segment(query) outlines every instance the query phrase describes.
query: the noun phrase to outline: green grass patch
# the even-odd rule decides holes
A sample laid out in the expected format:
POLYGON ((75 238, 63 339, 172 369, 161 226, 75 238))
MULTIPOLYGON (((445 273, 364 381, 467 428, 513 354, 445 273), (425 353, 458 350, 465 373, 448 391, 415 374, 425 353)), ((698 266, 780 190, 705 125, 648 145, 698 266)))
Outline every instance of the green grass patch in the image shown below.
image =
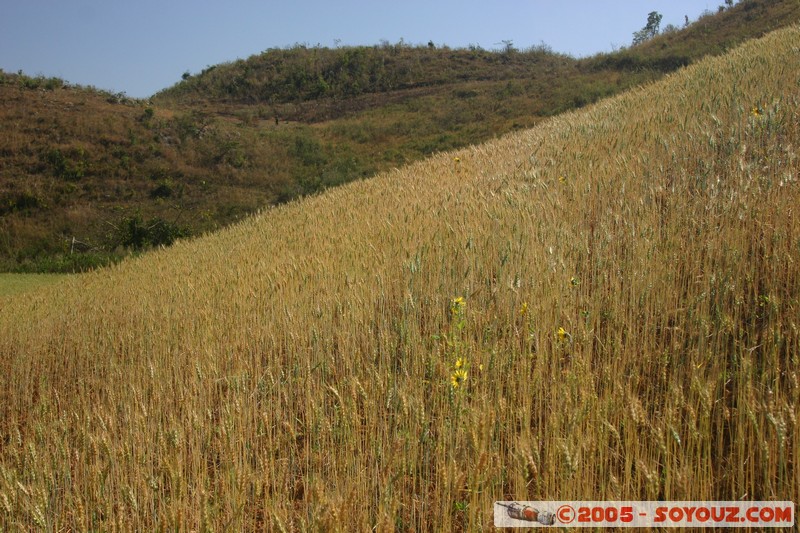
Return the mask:
POLYGON ((33 290, 39 287, 53 284, 66 277, 62 274, 27 274, 5 273, 0 273, 0 297, 16 294, 33 290))

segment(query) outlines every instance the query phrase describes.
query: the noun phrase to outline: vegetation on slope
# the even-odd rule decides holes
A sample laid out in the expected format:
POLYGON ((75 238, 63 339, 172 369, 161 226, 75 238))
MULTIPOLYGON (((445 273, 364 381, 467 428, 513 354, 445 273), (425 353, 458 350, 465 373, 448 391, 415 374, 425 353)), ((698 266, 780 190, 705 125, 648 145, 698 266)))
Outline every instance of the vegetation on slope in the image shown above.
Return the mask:
POLYGON ((203 233, 237 220, 261 206, 279 203, 414 161, 434 153, 480 142, 513 130, 529 127, 554 114, 582 106, 659 77, 710 52, 721 51, 749 37, 800 19, 797 1, 748 0, 723 13, 703 18, 682 31, 665 34, 637 47, 580 61, 551 52, 544 46, 529 50, 508 49, 498 52, 390 45, 334 49, 299 47, 289 50, 271 50, 250 59, 217 66, 159 94, 149 104, 102 92, 63 86, 60 80, 0 74, 0 270, 79 270, 110 261, 127 250, 168 244, 182 235, 203 233))
POLYGON ((227 229, 0 304, 0 528, 7 529, 274 530, 473 530, 491 527, 494 500, 800 500, 798 405, 800 401, 800 229, 798 49, 800 29, 791 28, 690 67, 660 82, 483 145, 454 152, 272 209, 227 229))
POLYGON ((301 45, 288 49, 271 49, 247 59, 208 68, 196 76, 187 76, 179 84, 156 95, 155 100, 199 101, 277 104, 296 103, 326 98, 343 99, 374 93, 389 93, 394 91, 473 81, 497 81, 538 77, 545 71, 560 70, 575 63, 572 58, 553 53, 546 45, 519 52, 510 43, 501 53, 485 50, 475 46, 468 49, 430 46, 410 46, 402 42, 395 44, 386 43, 370 47, 344 47, 334 49, 301 45))
MULTIPOLYGON (((185 74, 183 81, 155 95, 155 101, 178 103, 226 103, 278 105, 314 101, 314 107, 323 106, 335 115, 349 111, 349 106, 341 101, 365 94, 390 93, 401 90, 475 82, 495 82, 574 78, 581 79, 586 70, 643 70, 667 73, 709 54, 717 54, 800 18, 798 2, 751 0, 715 14, 709 12, 682 30, 674 28, 639 45, 610 54, 603 54, 581 61, 554 52, 544 44, 527 50, 518 50, 508 41, 501 52, 485 50, 476 45, 466 50, 435 46, 432 42, 425 46, 410 46, 402 42, 395 44, 385 43, 370 47, 342 47, 334 49, 317 46, 297 45, 290 49, 270 49, 247 59, 209 67, 197 75, 185 74)), ((283 115, 287 110, 277 107, 274 111, 283 115)), ((527 90, 528 98, 538 93, 527 90)))

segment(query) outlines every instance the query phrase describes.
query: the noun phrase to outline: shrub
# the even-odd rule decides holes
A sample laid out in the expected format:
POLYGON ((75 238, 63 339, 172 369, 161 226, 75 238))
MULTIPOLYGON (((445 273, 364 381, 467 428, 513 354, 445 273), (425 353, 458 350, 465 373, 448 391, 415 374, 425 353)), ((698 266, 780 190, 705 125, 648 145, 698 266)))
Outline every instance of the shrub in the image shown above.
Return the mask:
POLYGON ((141 118, 143 122, 147 123, 148 122, 154 117, 154 110, 152 107, 148 107, 144 109, 144 110, 141 118))
POLYGON ((179 239, 189 236, 188 230, 179 226, 174 223, 166 221, 157 217, 150 220, 147 230, 147 239, 150 244, 154 246, 169 246, 179 239))
POLYGON ((0 215, 16 212, 22 212, 29 213, 34 210, 44 207, 43 201, 39 195, 26 191, 15 193, 5 193, 0 196, 0 215))
POLYGON ((77 253, 65 253, 53 255, 30 257, 18 260, 15 265, 9 265, 9 270, 20 273, 75 273, 86 272, 112 264, 118 261, 122 257, 111 253, 96 251, 89 251, 77 253))
POLYGON ((161 198, 167 198, 172 196, 174 191, 172 185, 171 181, 167 180, 163 180, 152 190, 150 192, 150 197, 154 199, 161 198))
POLYGON ((59 149, 53 149, 47 152, 44 157, 45 161, 50 165, 56 177, 62 178, 71 181, 77 181, 85 176, 89 167, 86 151, 82 148, 70 150, 66 155, 59 149))
POLYGON ((154 217, 145 222, 141 214, 137 213, 129 217, 125 217, 115 226, 115 230, 111 240, 111 246, 115 248, 120 246, 137 251, 144 249, 150 246, 169 246, 179 239, 190 235, 188 229, 180 226, 176 223, 167 221, 159 217, 154 217))

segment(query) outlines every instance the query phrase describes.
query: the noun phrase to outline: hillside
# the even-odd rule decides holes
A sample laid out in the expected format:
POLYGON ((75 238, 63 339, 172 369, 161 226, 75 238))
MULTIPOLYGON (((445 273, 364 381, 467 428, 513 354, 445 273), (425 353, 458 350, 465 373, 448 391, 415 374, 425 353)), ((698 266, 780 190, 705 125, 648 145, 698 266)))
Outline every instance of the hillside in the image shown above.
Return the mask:
POLYGON ((248 59, 207 69, 154 96, 149 104, 90 89, 65 86, 62 81, 0 73, 0 270, 79 270, 113 260, 129 250, 167 244, 182 236, 200 234, 224 226, 264 206, 280 203, 394 168, 439 152, 482 142, 505 133, 535 125, 549 117, 651 81, 709 53, 717 53, 773 28, 800 20, 800 8, 795 0, 748 0, 723 13, 706 16, 682 30, 666 34, 640 46, 577 61, 541 46, 530 50, 485 51, 478 48, 463 50, 399 44, 337 49, 298 47, 286 50, 271 50, 248 59))
POLYGON ((798 453, 800 262, 800 157, 799 28, 778 31, 720 57, 705 59, 659 82, 479 146, 451 152, 264 212, 223 230, 0 303, 0 529, 145 530, 474 530, 491 528, 494 500, 800 500, 798 453))
MULTIPOLYGON (((528 98, 547 91, 547 84, 541 80, 579 80, 585 83, 587 72, 620 69, 668 72, 710 54, 719 54, 745 41, 796 21, 800 18, 800 8, 795 1, 744 1, 719 13, 709 13, 680 30, 674 28, 638 46, 580 61, 554 52, 545 45, 517 51, 510 42, 501 52, 488 51, 476 46, 469 49, 453 49, 443 47, 385 43, 379 46, 330 48, 298 45, 290 49, 270 49, 246 59, 210 67, 196 75, 186 74, 181 82, 155 95, 153 101, 180 104, 262 104, 275 114, 302 120, 336 117, 352 111, 351 98, 369 94, 390 95, 408 90, 472 83, 481 88, 481 82, 489 82, 492 88, 498 82, 516 81, 528 98)), ((606 94, 580 93, 585 87, 578 87, 574 96, 588 99, 606 94)), ((614 81, 607 71, 600 79, 612 86, 614 81)), ((652 78, 658 74, 650 73, 645 77, 652 78)))

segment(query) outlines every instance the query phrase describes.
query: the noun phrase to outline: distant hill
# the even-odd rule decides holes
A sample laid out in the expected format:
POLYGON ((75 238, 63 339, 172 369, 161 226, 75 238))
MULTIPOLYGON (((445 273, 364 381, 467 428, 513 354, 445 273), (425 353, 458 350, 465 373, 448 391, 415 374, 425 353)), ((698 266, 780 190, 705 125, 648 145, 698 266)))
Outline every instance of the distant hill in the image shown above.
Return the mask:
POLYGON ((556 73, 563 74, 576 64, 573 58, 555 53, 544 45, 529 50, 519 51, 510 44, 501 52, 489 51, 476 47, 469 49, 385 43, 370 47, 347 47, 333 49, 300 45, 287 49, 271 49, 248 59, 211 67, 196 76, 188 76, 180 83, 155 95, 154 102, 176 103, 299 104, 311 101, 345 100, 368 94, 387 94, 417 89, 472 82, 496 82, 550 76, 556 73))
POLYGON ((707 15, 683 29, 675 29, 639 46, 579 60, 552 51, 544 45, 528 50, 507 49, 499 51, 391 44, 333 49, 306 47, 270 50, 248 59, 211 67, 142 102, 57 80, 0 72, 0 270, 75 270, 112 261, 131 250, 143 249, 219 228, 257 210, 418 160, 436 152, 474 144, 514 130, 530 127, 552 116, 651 81, 709 54, 716 54, 770 30, 800 20, 797 1, 748 0, 720 13, 707 15))
MULTIPOLYGON (((346 100, 369 94, 389 95, 407 90, 483 82, 582 79, 589 70, 618 69, 662 72, 671 71, 706 55, 721 53, 747 39, 756 37, 800 19, 800 7, 796 1, 755 0, 742 2, 732 8, 715 13, 708 12, 698 20, 681 29, 671 27, 655 38, 635 47, 579 61, 553 51, 545 45, 517 51, 510 42, 502 51, 487 51, 480 48, 454 49, 443 47, 384 43, 370 47, 347 47, 334 49, 299 45, 289 49, 271 49, 247 59, 210 67, 196 75, 186 75, 183 81, 155 95, 154 101, 168 103, 260 104, 278 106, 273 110, 280 115, 280 104, 301 105, 312 100, 334 112, 339 106, 342 112, 350 111, 346 100)), ((527 96, 532 87, 525 85, 527 96)))
POLYGON ((263 211, 211 234, 15 296, 0 296, 0 531, 491 531, 494 501, 514 500, 775 502, 800 502, 800 84, 800 27, 793 26, 696 63, 661 80, 485 143, 452 151, 263 211))

